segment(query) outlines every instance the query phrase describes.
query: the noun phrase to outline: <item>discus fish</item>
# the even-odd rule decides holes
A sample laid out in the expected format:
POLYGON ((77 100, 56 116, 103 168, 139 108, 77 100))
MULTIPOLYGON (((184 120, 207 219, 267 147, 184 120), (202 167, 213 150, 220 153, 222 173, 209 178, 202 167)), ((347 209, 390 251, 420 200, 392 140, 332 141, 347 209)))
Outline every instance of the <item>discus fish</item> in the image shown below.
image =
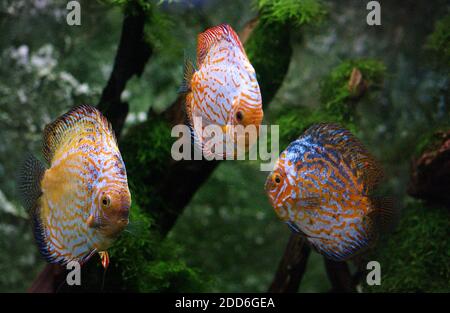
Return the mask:
POLYGON ((179 91, 185 95, 186 110, 194 141, 202 150, 205 155, 223 157, 236 154, 238 137, 245 142, 245 147, 241 146, 245 150, 254 142, 258 135, 259 129, 263 116, 261 95, 254 68, 250 63, 238 36, 229 25, 223 24, 211 28, 198 35, 197 52, 197 71, 189 60, 185 60, 184 81, 179 91), (204 129, 210 125, 216 125, 220 132, 217 146, 229 144, 232 148, 230 153, 226 153, 225 148, 215 152, 213 136, 204 129), (242 128, 248 129, 254 134, 253 136, 243 133, 242 128), (234 127, 238 125, 243 128, 234 127))
POLYGON ((381 231, 387 229, 392 220, 393 214, 392 204, 390 199, 372 196, 374 188, 378 185, 383 176, 381 167, 367 151, 359 140, 347 130, 335 124, 316 124, 308 129, 304 134, 290 144, 281 154, 272 173, 268 176, 265 187, 270 202, 280 219, 286 222, 292 230, 302 235, 318 252, 335 261, 341 261, 351 258, 372 246, 381 231))
POLYGON ((103 115, 94 107, 83 105, 72 109, 45 127, 44 133, 43 154, 50 168, 47 168, 32 155, 28 158, 22 169, 18 185, 25 207, 30 212, 35 239, 44 258, 51 263, 66 264, 71 261, 77 261, 83 264, 95 253, 99 253, 104 268, 108 267, 109 259, 107 250, 112 244, 114 240, 127 225, 131 200, 125 167, 111 125, 103 115))

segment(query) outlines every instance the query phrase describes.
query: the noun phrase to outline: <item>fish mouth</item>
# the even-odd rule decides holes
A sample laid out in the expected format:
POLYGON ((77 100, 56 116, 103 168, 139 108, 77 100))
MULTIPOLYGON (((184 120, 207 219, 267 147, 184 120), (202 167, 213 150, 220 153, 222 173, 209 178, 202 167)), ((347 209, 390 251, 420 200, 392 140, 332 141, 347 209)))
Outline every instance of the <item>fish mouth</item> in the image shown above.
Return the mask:
POLYGON ((247 125, 236 124, 238 125, 228 124, 224 125, 219 125, 225 138, 228 140, 232 140, 232 142, 237 142, 238 138, 239 139, 244 142, 246 146, 254 144, 259 136, 259 125, 255 125, 251 124, 247 125))
POLYGON ((257 128, 260 124, 261 125, 264 115, 264 114, 262 110, 257 110, 259 111, 254 112, 248 117, 249 123, 255 125, 257 128))
POLYGON ((125 206, 119 210, 118 211, 116 217, 116 222, 118 226, 122 228, 126 227, 129 223, 129 206, 125 206))
POLYGON ((129 219, 127 218, 118 218, 101 229, 104 235, 111 238, 115 238, 127 227, 129 223, 129 219))
POLYGON ((129 211, 127 210, 124 212, 123 212, 119 215, 118 222, 120 224, 126 226, 129 224, 129 211))

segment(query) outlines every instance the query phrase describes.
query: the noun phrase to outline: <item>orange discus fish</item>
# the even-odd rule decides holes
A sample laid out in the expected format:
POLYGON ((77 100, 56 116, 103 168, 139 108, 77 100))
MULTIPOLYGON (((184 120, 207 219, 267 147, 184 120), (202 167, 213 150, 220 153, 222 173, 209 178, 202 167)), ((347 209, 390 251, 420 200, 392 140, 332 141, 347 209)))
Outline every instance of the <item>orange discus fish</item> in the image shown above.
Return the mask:
POLYGON ((357 139, 348 131, 335 124, 318 124, 311 127, 301 136, 290 144, 281 154, 272 173, 268 176, 265 187, 270 201, 278 216, 294 231, 301 234, 320 253, 333 260, 342 261, 351 258, 365 250, 372 245, 380 232, 392 226, 393 210, 391 200, 371 196, 372 192, 382 177, 382 171, 378 164, 357 139))
POLYGON ((261 95, 254 68, 250 63, 238 36, 229 25, 224 24, 209 29, 198 35, 197 56, 198 71, 188 60, 185 64, 185 79, 180 91, 186 95, 186 110, 195 142, 202 150, 205 155, 211 155, 219 157, 225 157, 236 154, 237 144, 237 137, 243 136, 246 150, 258 135, 259 127, 263 117, 262 102, 261 95), (212 140, 210 133, 204 131, 206 126, 216 125, 221 133, 220 145, 232 144, 231 154, 225 150, 215 151, 213 146, 216 141, 212 140), (254 137, 249 139, 248 135, 236 131, 237 124, 244 127, 253 126, 254 137))
POLYGON ((19 186, 26 209, 30 212, 36 240, 41 253, 49 263, 65 264, 71 261, 86 262, 95 252, 99 253, 104 267, 108 267, 109 259, 107 250, 121 231, 127 226, 131 199, 127 181, 126 170, 111 125, 103 115, 94 107, 83 105, 73 109, 45 127, 43 150, 44 156, 49 165, 48 169, 34 157, 30 156, 23 167, 19 182, 19 186))

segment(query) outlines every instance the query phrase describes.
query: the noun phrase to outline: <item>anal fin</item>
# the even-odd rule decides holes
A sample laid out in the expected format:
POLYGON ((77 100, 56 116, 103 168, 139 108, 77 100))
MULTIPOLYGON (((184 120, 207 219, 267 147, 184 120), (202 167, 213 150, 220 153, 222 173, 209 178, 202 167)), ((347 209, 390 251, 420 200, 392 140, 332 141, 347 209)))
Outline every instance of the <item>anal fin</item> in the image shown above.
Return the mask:
POLYGON ((23 164, 20 171, 17 183, 17 186, 23 205, 28 212, 32 212, 32 209, 36 207, 36 203, 42 194, 41 186, 41 182, 45 172, 45 166, 36 158, 32 155, 29 155, 23 164))
POLYGON ((100 250, 99 255, 101 259, 101 263, 104 269, 107 269, 109 265, 109 255, 107 251, 101 251, 100 250))

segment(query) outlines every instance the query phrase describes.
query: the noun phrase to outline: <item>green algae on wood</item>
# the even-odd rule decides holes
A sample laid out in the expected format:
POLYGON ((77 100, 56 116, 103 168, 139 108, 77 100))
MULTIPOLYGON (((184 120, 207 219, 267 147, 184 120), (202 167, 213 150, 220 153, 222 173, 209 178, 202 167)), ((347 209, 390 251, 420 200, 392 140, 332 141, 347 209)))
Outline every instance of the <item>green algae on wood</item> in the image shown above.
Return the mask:
POLYGON ((129 230, 122 234, 110 252, 113 267, 117 267, 121 275, 120 280, 124 286, 120 286, 123 290, 145 292, 186 292, 201 291, 205 290, 206 283, 203 276, 199 271, 188 266, 180 257, 183 251, 182 247, 171 240, 167 238, 161 238, 158 232, 150 228, 153 222, 148 213, 142 211, 137 205, 133 205, 130 214, 130 225, 129 230))
POLYGON ((123 137, 120 143, 120 147, 124 161, 126 165, 129 181, 131 191, 139 206, 143 208, 149 208, 164 205, 163 201, 159 199, 154 187, 157 183, 159 178, 163 177, 169 165, 171 147, 175 139, 171 137, 171 129, 168 122, 156 116, 149 116, 148 120, 139 124, 132 126, 123 137))
POLYGON ((428 207, 424 202, 410 200, 402 210, 402 217, 396 231, 384 242, 380 242, 376 251, 372 256, 371 260, 377 260, 381 266, 381 286, 371 286, 363 285, 364 290, 370 292, 450 292, 450 243, 448 239, 450 224, 448 209, 441 207, 428 207))
POLYGON ((274 22, 283 23, 290 22, 297 26, 308 24, 316 24, 322 22, 327 12, 322 1, 316 0, 257 0, 257 6, 261 13, 261 17, 266 20, 274 22))
POLYGON ((381 88, 386 70, 385 66, 380 61, 369 59, 363 60, 349 60, 342 63, 335 68, 331 72, 322 82, 320 88, 320 95, 323 108, 331 114, 337 116, 342 121, 351 121, 354 117, 355 101, 353 101, 355 98, 349 85, 349 81, 353 71, 355 69, 359 70, 367 90, 371 92, 381 88))
POLYGON ((290 33, 288 25, 276 23, 268 23, 260 20, 258 24, 245 44, 246 52, 250 61, 255 69, 262 96, 263 106, 266 107, 271 101, 280 87, 287 73, 292 54, 292 50, 290 42, 290 33))

